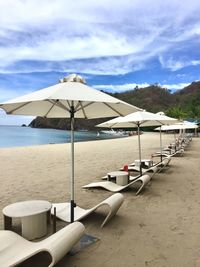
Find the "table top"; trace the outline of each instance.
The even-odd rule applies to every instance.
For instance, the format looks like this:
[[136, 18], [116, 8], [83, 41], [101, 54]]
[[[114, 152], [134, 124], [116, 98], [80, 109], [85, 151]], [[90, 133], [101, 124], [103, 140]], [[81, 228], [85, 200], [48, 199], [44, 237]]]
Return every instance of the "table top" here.
[[107, 173], [107, 175], [113, 176], [117, 176], [128, 175], [128, 172], [124, 171], [115, 171]]
[[[153, 160], [151, 159], [141, 159], [141, 162], [151, 162]], [[140, 162], [140, 160], [138, 159], [136, 160], [134, 161], [136, 162]]]
[[30, 216], [42, 213], [47, 211], [51, 209], [51, 205], [52, 206], [50, 202], [42, 200], [28, 200], [30, 201], [17, 202], [9, 205], [5, 207], [2, 211], [5, 216], [12, 217], [23, 217]]

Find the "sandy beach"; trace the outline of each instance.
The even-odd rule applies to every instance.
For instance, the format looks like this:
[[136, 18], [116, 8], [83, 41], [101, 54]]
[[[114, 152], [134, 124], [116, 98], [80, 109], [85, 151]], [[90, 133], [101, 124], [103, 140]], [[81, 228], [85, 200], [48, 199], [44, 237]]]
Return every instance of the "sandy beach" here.
[[[81, 222], [86, 226], [86, 233], [98, 237], [99, 241], [83, 249], [73, 256], [66, 255], [56, 266], [61, 267], [86, 267], [90, 266], [119, 267], [123, 266], [130, 267], [189, 267], [200, 267], [199, 248], [200, 199], [199, 195], [200, 181], [199, 176], [200, 138], [194, 138], [182, 157], [173, 157], [170, 163], [170, 168], [163, 172], [156, 175], [139, 196], [135, 195], [136, 190], [132, 188], [123, 192], [125, 200], [117, 214], [102, 230], [100, 226], [104, 218], [104, 210], [100, 210]], [[34, 199], [43, 199], [52, 202], [64, 202], [70, 199], [69, 189], [70, 181], [70, 144], [53, 145], [0, 149], [0, 168], [1, 172], [0, 181], [1, 185], [0, 194], [0, 209], [11, 203], [19, 201]], [[138, 158], [138, 147], [137, 136], [118, 139], [75, 143], [75, 200], [78, 205], [87, 208], [94, 206], [113, 193], [98, 189], [86, 190], [81, 187], [93, 181], [97, 181], [108, 172], [117, 170], [124, 165], [132, 162]], [[141, 135], [142, 153], [142, 158], [149, 158], [152, 153], [159, 150], [159, 133], [145, 133]], [[163, 134], [163, 145], [167, 145], [175, 139], [173, 135]], [[16, 220], [13, 228], [18, 232], [20, 223]], [[58, 228], [66, 226], [64, 222], [57, 221]], [[0, 229], [3, 229], [3, 221], [1, 215], [0, 224]], [[37, 262], [32, 266], [40, 266]]]

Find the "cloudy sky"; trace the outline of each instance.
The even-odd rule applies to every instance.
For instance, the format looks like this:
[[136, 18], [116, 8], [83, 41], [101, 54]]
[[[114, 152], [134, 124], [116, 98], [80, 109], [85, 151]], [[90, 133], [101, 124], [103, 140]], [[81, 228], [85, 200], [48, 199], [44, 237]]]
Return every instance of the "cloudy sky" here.
[[98, 89], [121, 92], [139, 86], [148, 86], [148, 84], [156, 83], [173, 90], [181, 89], [193, 81], [200, 80], [200, 18], [199, 14], [200, 6], [200, 1], [194, 0], [190, 1], [170, 0], [166, 1], [160, 0], [83, 0], [5, 0], [0, 0], [0, 102], [17, 96], [32, 91], [57, 83], [59, 79], [71, 73], [77, 73], [85, 77], [88, 84]]

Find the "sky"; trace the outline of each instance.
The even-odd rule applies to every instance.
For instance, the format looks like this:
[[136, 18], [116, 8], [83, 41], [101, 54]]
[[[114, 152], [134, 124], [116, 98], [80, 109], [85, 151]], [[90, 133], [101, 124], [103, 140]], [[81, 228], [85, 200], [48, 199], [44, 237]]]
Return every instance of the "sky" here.
[[[200, 80], [200, 18], [199, 14], [200, 6], [200, 1], [194, 0], [190, 1], [172, 0], [165, 1], [161, 0], [77, 0], [0, 0], [0, 103], [12, 98], [58, 83], [59, 79], [73, 73], [77, 73], [86, 79], [87, 84], [97, 89], [112, 92], [121, 92], [132, 89], [136, 86], [143, 87], [156, 83], [173, 91], [179, 90], [193, 82]], [[5, 116], [4, 112], [0, 110], [0, 124], [19, 124], [28, 122], [32, 118]]]

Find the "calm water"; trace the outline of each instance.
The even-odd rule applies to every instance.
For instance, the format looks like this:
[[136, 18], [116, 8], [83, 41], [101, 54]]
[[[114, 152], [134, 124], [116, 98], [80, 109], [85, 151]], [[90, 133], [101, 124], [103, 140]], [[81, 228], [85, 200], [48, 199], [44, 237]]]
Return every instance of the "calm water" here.
[[[13, 126], [1, 126], [0, 124], [0, 147], [9, 147], [24, 146], [28, 146], [44, 144], [57, 143], [55, 144], [62, 143], [66, 143], [70, 142], [70, 131], [50, 129], [40, 129], [27, 127]], [[75, 142], [80, 141], [97, 140], [113, 138], [117, 138], [115, 137], [110, 135], [104, 134], [96, 134], [99, 132], [79, 131], [75, 131]]]

